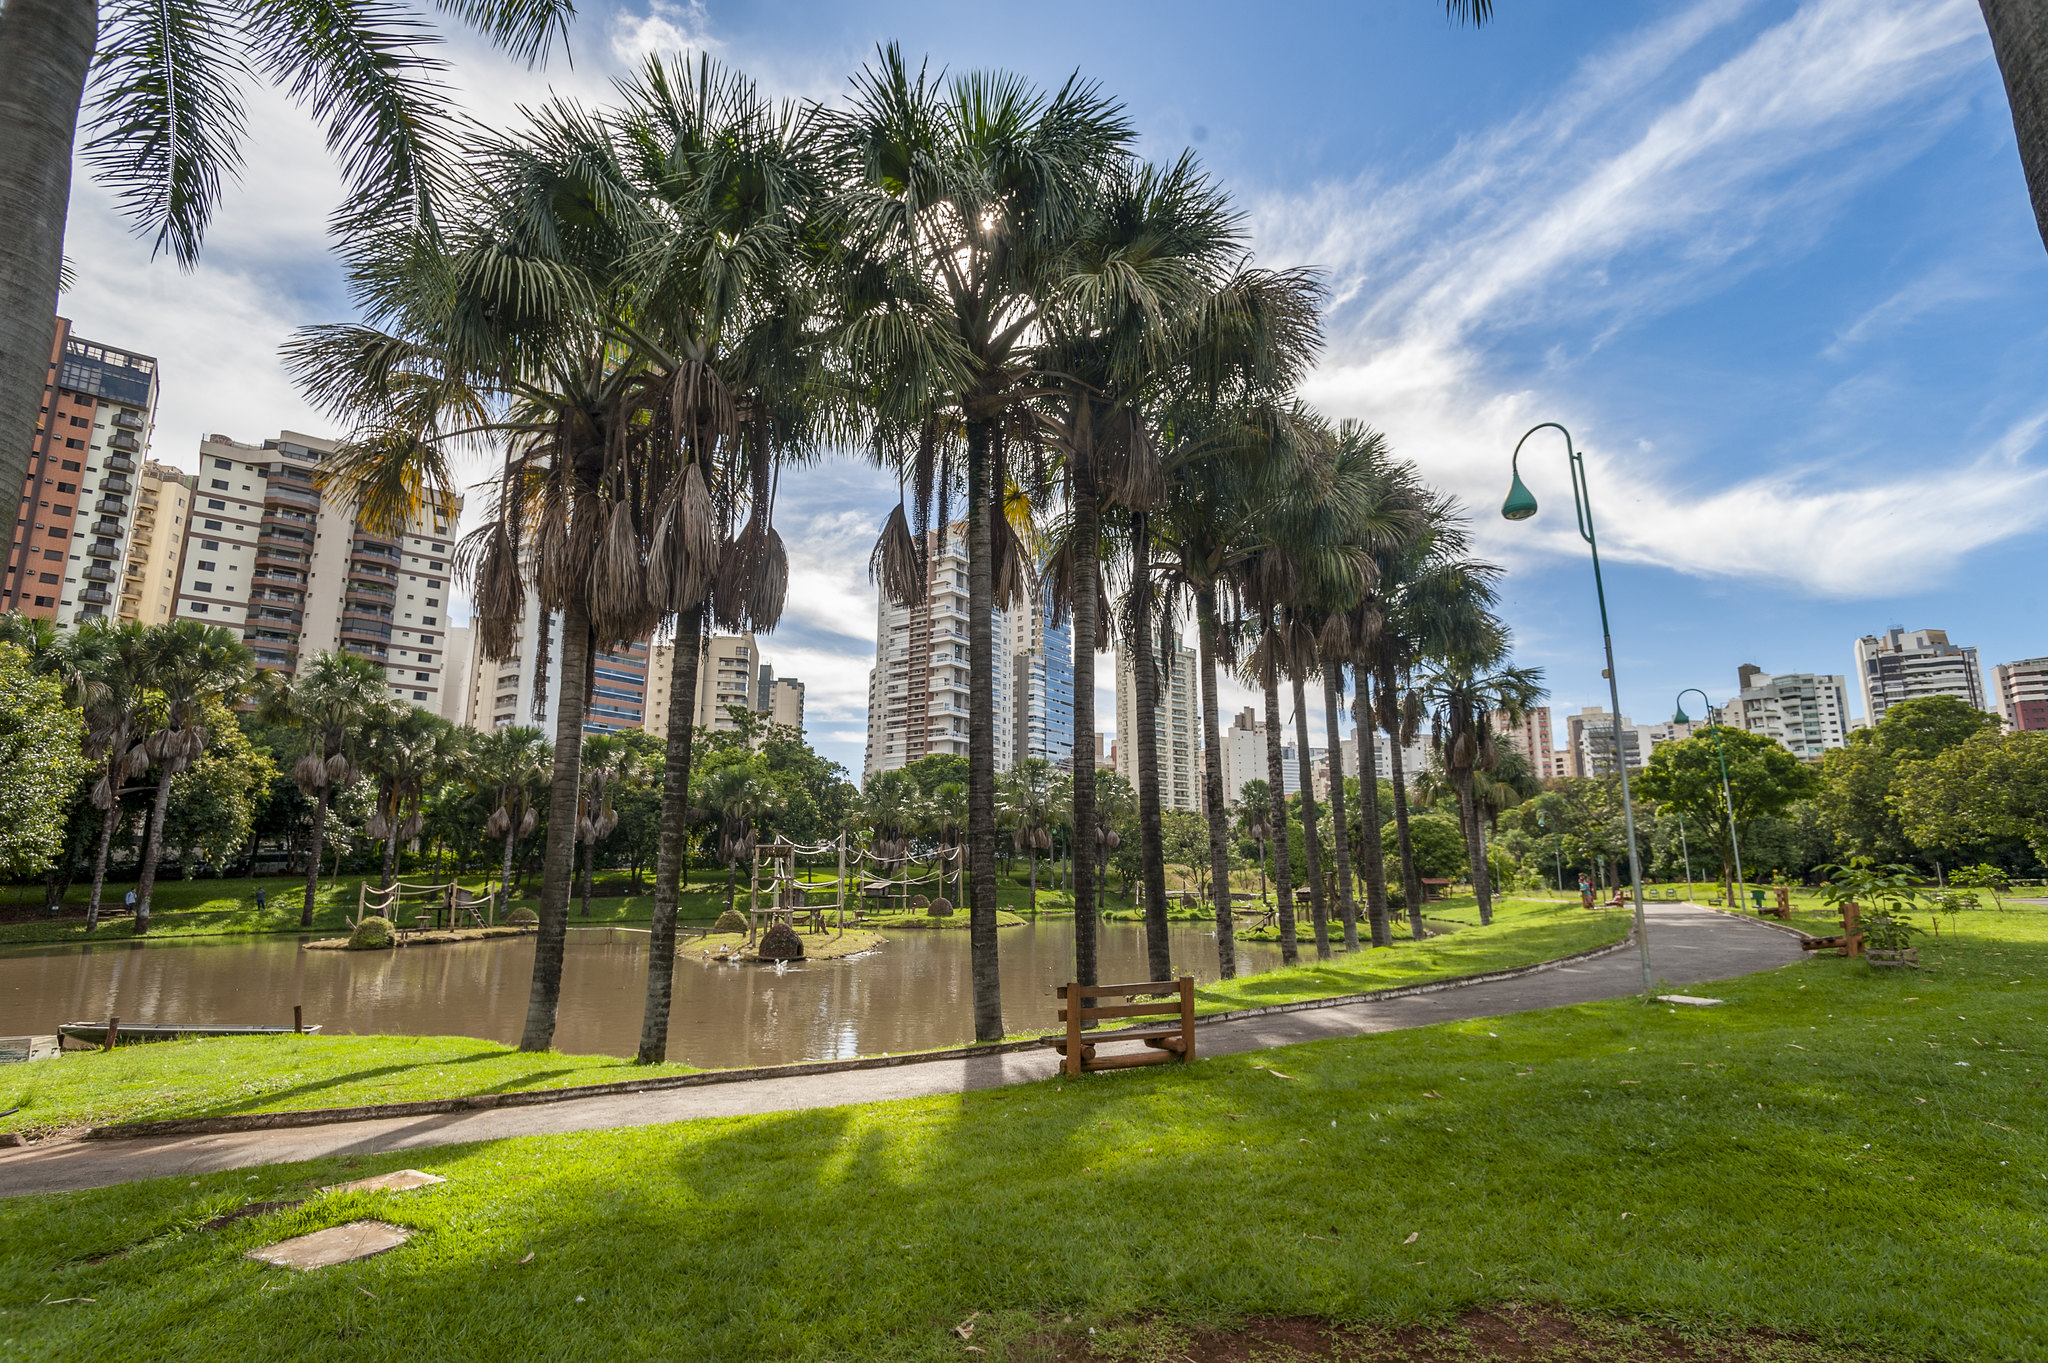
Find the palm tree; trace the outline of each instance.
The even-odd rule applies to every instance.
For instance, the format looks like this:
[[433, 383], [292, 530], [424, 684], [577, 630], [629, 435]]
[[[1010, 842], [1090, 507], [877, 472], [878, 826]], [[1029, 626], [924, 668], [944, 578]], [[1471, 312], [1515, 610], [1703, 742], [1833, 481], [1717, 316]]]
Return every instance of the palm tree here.
[[743, 859], [751, 859], [758, 840], [759, 826], [783, 806], [780, 792], [761, 767], [758, 758], [750, 757], [711, 768], [702, 774], [692, 798], [698, 817], [716, 820], [719, 833], [719, 857], [728, 867], [727, 911], [735, 906], [737, 863]]
[[640, 773], [639, 752], [618, 735], [598, 734], [585, 738], [581, 770], [584, 793], [579, 812], [578, 836], [585, 848], [585, 866], [580, 915], [589, 917], [598, 845], [615, 830], [619, 819], [612, 802], [618, 787], [633, 782]]
[[1267, 892], [1265, 850], [1274, 833], [1269, 783], [1252, 779], [1245, 783], [1240, 792], [1238, 801], [1231, 811], [1237, 826], [1245, 836], [1250, 837], [1259, 848], [1260, 886], [1260, 901], [1265, 902]]
[[[1133, 131], [1119, 108], [1076, 79], [1047, 98], [1009, 74], [974, 73], [941, 83], [909, 72], [900, 50], [890, 45], [857, 78], [850, 108], [827, 115], [833, 151], [851, 171], [836, 209], [860, 268], [850, 278], [851, 315], [844, 340], [855, 374], [874, 395], [883, 426], [914, 435], [920, 453], [936, 451], [944, 425], [961, 431], [965, 447], [969, 572], [969, 909], [975, 1037], [990, 1042], [1003, 1036], [996, 930], [995, 773], [991, 616], [999, 582], [1019, 583], [1017, 549], [997, 508], [1006, 485], [1006, 434], [1025, 418], [1040, 371], [1044, 305], [1060, 295], [1064, 263], [1085, 225], [1101, 173], [1127, 150]], [[1006, 571], [996, 572], [999, 545]]]
[[147, 683], [155, 693], [155, 703], [144, 713], [142, 749], [159, 773], [137, 888], [136, 936], [146, 934], [172, 780], [203, 754], [210, 739], [205, 712], [207, 701], [229, 701], [239, 696], [253, 669], [253, 656], [237, 636], [223, 628], [182, 620], [149, 628], [141, 659]]
[[445, 720], [419, 706], [392, 706], [375, 715], [365, 729], [361, 757], [362, 770], [378, 785], [376, 803], [366, 831], [384, 845], [380, 888], [389, 889], [396, 875], [398, 848], [417, 837], [423, 825], [422, 806], [428, 793], [448, 775], [456, 753], [455, 731]]
[[964, 875], [964, 845], [967, 827], [967, 791], [964, 782], [948, 781], [940, 784], [925, 797], [919, 827], [938, 840], [938, 853], [942, 870], [941, 886], [947, 869], [955, 874], [955, 903], [962, 896]]
[[1431, 711], [1435, 750], [1458, 797], [1458, 822], [1464, 831], [1464, 848], [1473, 873], [1473, 894], [1479, 898], [1479, 924], [1493, 922], [1493, 885], [1487, 870], [1487, 841], [1484, 818], [1473, 788], [1476, 773], [1491, 772], [1500, 764], [1492, 717], [1499, 713], [1515, 725], [1542, 696], [1542, 670], [1537, 667], [1501, 667], [1498, 662], [1507, 650], [1506, 630], [1493, 621], [1493, 628], [1477, 629], [1476, 649], [1455, 653], [1434, 667], [1423, 681], [1423, 703]]
[[1051, 827], [1057, 818], [1056, 810], [1065, 794], [1052, 764], [1044, 758], [1029, 757], [1016, 764], [1004, 777], [1001, 790], [1003, 812], [1012, 824], [1014, 849], [1030, 859], [1030, 910], [1036, 914], [1038, 889], [1038, 853], [1052, 849]]
[[[148, 629], [137, 622], [118, 625], [86, 624], [65, 636], [50, 632], [48, 652], [85, 719], [84, 752], [101, 770], [89, 797], [104, 814], [94, 856], [93, 884], [88, 904], [86, 931], [96, 931], [110, 845], [120, 818], [120, 795], [125, 781], [145, 774], [151, 762], [139, 739], [152, 695], [149, 689], [152, 638]], [[0, 640], [15, 641], [0, 625]], [[6, 625], [26, 617], [7, 616]]]
[[538, 727], [511, 725], [478, 736], [471, 749], [469, 768], [492, 810], [484, 827], [487, 836], [502, 838], [503, 848], [500, 887], [500, 899], [509, 902], [516, 843], [534, 832], [539, 819], [538, 796], [544, 791], [549, 770], [549, 749], [545, 733]]
[[304, 735], [306, 750], [292, 768], [298, 790], [314, 803], [305, 888], [300, 925], [310, 928], [318, 886], [327, 819], [333, 798], [357, 779], [359, 771], [356, 759], [365, 732], [378, 723], [391, 704], [383, 669], [369, 660], [341, 651], [325, 651], [308, 658], [288, 686], [270, 692], [262, 709], [268, 719], [297, 727]]
[[[439, 190], [456, 167], [447, 155], [447, 90], [434, 78], [442, 64], [421, 46], [432, 39], [417, 16], [394, 7], [256, 3], [95, 5], [88, 0], [10, 0], [0, 11], [0, 488], [22, 486], [53, 334], [76, 136], [88, 72], [94, 73], [96, 96], [83, 157], [117, 193], [127, 215], [185, 268], [194, 264], [224, 180], [236, 174], [246, 122], [243, 90], [256, 77], [288, 92], [320, 122], [351, 183], [336, 225], [346, 238], [358, 239], [393, 221], [433, 219]], [[567, 0], [469, 0], [443, 7], [529, 65], [543, 58], [574, 12]]]

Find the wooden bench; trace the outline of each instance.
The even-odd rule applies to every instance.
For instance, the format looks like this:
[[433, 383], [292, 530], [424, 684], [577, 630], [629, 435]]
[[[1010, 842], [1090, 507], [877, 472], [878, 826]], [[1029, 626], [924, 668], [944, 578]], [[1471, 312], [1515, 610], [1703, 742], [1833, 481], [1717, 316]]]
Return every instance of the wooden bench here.
[[[1063, 1033], [1041, 1038], [1041, 1043], [1063, 1053], [1062, 1069], [1069, 1074], [1189, 1060], [1194, 1057], [1194, 977], [1184, 975], [1176, 981], [1097, 985], [1066, 984], [1058, 987], [1057, 995], [1066, 1002], [1057, 1015], [1067, 1028]], [[1083, 1031], [1083, 1023], [1107, 1019], [1171, 1016], [1177, 1018], [1171, 1025], [1143, 1025], [1104, 1031]], [[1143, 1041], [1147, 1051], [1096, 1058], [1096, 1047], [1112, 1041]], [[1144, 1002], [1103, 1003], [1103, 997], [1128, 998], [1139, 995], [1170, 995]], [[1082, 999], [1095, 999], [1093, 1005], [1083, 1005]]]

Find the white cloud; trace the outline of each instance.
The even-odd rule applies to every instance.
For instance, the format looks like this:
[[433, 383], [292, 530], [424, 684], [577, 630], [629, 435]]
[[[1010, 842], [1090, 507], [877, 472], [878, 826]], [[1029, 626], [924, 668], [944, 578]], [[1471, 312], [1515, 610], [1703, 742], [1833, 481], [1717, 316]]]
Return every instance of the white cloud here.
[[[1328, 268], [1333, 286], [1330, 351], [1306, 391], [1327, 412], [1378, 424], [1433, 477], [1484, 509], [1504, 494], [1506, 452], [1533, 422], [1553, 417], [1598, 440], [1600, 415], [1572, 396], [1571, 371], [1628, 327], [1728, 285], [1746, 271], [1804, 250], [1845, 191], [1917, 150], [1962, 107], [1958, 76], [1988, 56], [1977, 8], [1960, 0], [1813, 0], [1700, 75], [1679, 79], [1683, 58], [1750, 6], [1709, 0], [1591, 58], [1564, 86], [1570, 93], [1459, 147], [1409, 184], [1364, 179], [1265, 202], [1253, 215], [1262, 257]], [[1631, 452], [1593, 456], [1604, 546], [1615, 554], [1705, 575], [1789, 579], [1811, 590], [1842, 596], [1892, 592], [1897, 556], [1910, 553], [1923, 576], [1951, 571], [1964, 553], [2048, 519], [2043, 501], [2013, 496], [2040, 477], [2026, 462], [2041, 425], [2019, 422], [1991, 452], [1952, 467], [1850, 481], [1847, 470], [1788, 469], [1730, 484], [1718, 470], [1706, 487], [1656, 455], [1648, 435], [1614, 432], [1607, 442]], [[1489, 368], [1493, 342], [1538, 327], [1555, 339], [1537, 387], [1504, 384]], [[1844, 342], [1945, 302], [1962, 284], [1935, 278], [1844, 329]], [[1476, 524], [1497, 555], [1578, 545], [1568, 517], [1500, 541], [1490, 516]], [[1564, 493], [1547, 448], [1532, 466], [1539, 493], [1550, 471], [1553, 506]]]

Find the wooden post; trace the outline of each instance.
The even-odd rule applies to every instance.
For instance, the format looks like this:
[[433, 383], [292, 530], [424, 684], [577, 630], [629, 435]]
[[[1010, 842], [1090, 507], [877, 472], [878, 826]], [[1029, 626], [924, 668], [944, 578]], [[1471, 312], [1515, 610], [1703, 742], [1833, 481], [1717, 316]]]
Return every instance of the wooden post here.
[[1194, 1050], [1194, 978], [1190, 975], [1179, 976], [1180, 1014], [1184, 1046], [1180, 1057], [1184, 1062], [1193, 1060]]
[[111, 1052], [116, 1048], [118, 1040], [118, 1016], [110, 1016], [107, 1024], [105, 1046], [105, 1050]]
[[1069, 1075], [1078, 1076], [1083, 1072], [1081, 1017], [1084, 1000], [1080, 997], [1078, 985], [1060, 986], [1059, 993], [1065, 1002], [1067, 1041], [1064, 1067]]
[[302, 1005], [295, 1004], [293, 1011], [294, 1015], [293, 1030], [295, 1034], [302, 1034], [304, 1030]]
[[844, 932], [846, 889], [846, 835], [843, 829], [837, 840], [838, 863], [837, 904], [838, 934], [842, 936]]
[[359, 894], [358, 913], [353, 926], [360, 926], [365, 911], [367, 892], [367, 879], [359, 884]]
[[748, 945], [753, 946], [758, 932], [759, 900], [759, 851], [757, 845], [750, 862], [750, 905]]
[[1856, 957], [1863, 954], [1863, 937], [1858, 928], [1860, 917], [1860, 906], [1853, 901], [1847, 901], [1842, 907], [1843, 931], [1844, 945], [1837, 951], [1841, 956]]

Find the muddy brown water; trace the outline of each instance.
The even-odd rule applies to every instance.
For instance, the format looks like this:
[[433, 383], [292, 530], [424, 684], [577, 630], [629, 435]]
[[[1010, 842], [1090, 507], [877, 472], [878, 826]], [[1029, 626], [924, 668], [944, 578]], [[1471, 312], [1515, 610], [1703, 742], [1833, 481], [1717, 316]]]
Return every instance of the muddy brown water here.
[[[52, 1033], [60, 1023], [120, 1017], [130, 1022], [290, 1023], [294, 1003], [327, 1033], [459, 1035], [516, 1043], [523, 1026], [532, 971], [533, 939], [527, 937], [369, 953], [301, 950], [296, 938], [240, 938], [203, 941], [22, 948], [0, 953], [0, 1035]], [[856, 958], [774, 967], [704, 964], [684, 954], [677, 964], [668, 1058], [704, 1067], [757, 1065], [924, 1049], [972, 1040], [972, 987], [966, 930], [890, 932], [884, 947]], [[555, 1045], [563, 1053], [632, 1055], [637, 1047], [645, 989], [647, 933], [604, 928], [570, 930]], [[1012, 1032], [1054, 1025], [1054, 986], [1071, 978], [1075, 935], [1072, 919], [1058, 917], [1000, 931], [1000, 962], [1005, 1026]], [[1143, 925], [1106, 922], [1100, 931], [1100, 967], [1104, 981], [1145, 978]], [[1217, 977], [1214, 936], [1206, 928], [1173, 926], [1170, 946], [1176, 968], [1208, 981]], [[1277, 944], [1238, 943], [1239, 973], [1266, 971], [1280, 963]]]

